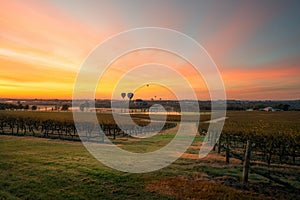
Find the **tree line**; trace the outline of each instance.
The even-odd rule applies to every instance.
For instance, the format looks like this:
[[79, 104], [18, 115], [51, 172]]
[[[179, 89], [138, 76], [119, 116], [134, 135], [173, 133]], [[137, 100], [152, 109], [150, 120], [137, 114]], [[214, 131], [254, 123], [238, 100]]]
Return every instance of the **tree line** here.
[[[38, 107], [35, 105], [33, 105], [29, 106], [28, 104], [24, 105], [18, 102], [17, 104], [5, 103], [0, 103], [0, 110], [38, 110]], [[69, 109], [70, 105], [68, 104], [64, 104], [61, 106], [55, 106], [57, 107], [56, 111], [57, 110], [67, 111]], [[54, 110], [53, 108], [52, 110]]]

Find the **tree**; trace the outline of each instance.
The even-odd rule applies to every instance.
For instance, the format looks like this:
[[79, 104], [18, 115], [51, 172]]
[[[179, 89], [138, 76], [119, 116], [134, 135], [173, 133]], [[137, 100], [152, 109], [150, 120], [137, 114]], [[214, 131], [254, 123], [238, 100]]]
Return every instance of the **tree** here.
[[26, 110], [30, 109], [29, 108], [29, 105], [25, 105], [23, 108]]
[[70, 106], [67, 104], [63, 104], [61, 110], [63, 111], [67, 111], [68, 110]]
[[275, 107], [275, 108], [282, 109], [280, 110], [288, 111], [290, 106], [289, 104], [280, 104]]
[[19, 102], [17, 109], [23, 109], [23, 105], [20, 103]]
[[35, 105], [34, 105], [30, 108], [33, 110], [37, 110], [37, 106]]
[[89, 108], [90, 106], [90, 105], [88, 101], [84, 101], [86, 102], [82, 104], [81, 103], [79, 107], [81, 111], [84, 111], [85, 108]]

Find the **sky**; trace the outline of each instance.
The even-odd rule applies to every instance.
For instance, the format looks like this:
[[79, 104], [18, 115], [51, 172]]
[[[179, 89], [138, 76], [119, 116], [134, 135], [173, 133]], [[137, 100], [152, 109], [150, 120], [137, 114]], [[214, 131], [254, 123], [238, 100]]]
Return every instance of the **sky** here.
[[[263, 99], [273, 100], [286, 99], [300, 99], [300, 11], [300, 2], [296, 0], [279, 1], [273, 0], [257, 1], [242, 1], [226, 0], [222, 1], [180, 0], [154, 0], [150, 1], [142, 0], [122, 0], [100, 1], [68, 0], [46, 0], [42, 1], [28, 0], [0, 0], [0, 98], [72, 98], [73, 90], [77, 75], [84, 61], [97, 46], [114, 35], [127, 30], [144, 27], [158, 27], [172, 29], [187, 35], [195, 40], [205, 49], [217, 66], [223, 80], [228, 99], [254, 100]], [[122, 91], [128, 92], [127, 88], [136, 87], [136, 98], [148, 99], [152, 98], [173, 99], [172, 88], [184, 95], [187, 90], [179, 84], [178, 74], [167, 74], [159, 68], [165, 65], [175, 69], [188, 81], [200, 100], [205, 100], [210, 98], [204, 79], [186, 60], [169, 52], [147, 49], [129, 53], [112, 62], [107, 71], [100, 77], [95, 97], [103, 99], [112, 97]], [[140, 79], [149, 80], [149, 86], [145, 87], [136, 84]], [[159, 78], [169, 84], [168, 87], [151, 83], [159, 82]], [[143, 71], [134, 69], [138, 66], [154, 63], [146, 66]], [[116, 50], [127, 43], [122, 43], [114, 46]], [[152, 72], [146, 70], [153, 68]], [[125, 76], [125, 80], [120, 81]]]

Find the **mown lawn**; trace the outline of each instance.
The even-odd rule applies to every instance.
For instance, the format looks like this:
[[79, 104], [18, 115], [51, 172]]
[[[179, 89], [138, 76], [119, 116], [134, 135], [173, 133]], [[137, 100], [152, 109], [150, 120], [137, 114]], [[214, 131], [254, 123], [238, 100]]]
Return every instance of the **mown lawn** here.
[[[30, 137], [0, 136], [0, 199], [182, 199], [202, 197], [207, 198], [217, 197], [223, 199], [246, 199], [255, 197], [252, 194], [243, 192], [220, 184], [214, 181], [198, 178], [204, 175], [207, 168], [194, 170], [195, 162], [185, 159], [180, 159], [168, 167], [154, 172], [142, 174], [133, 174], [120, 172], [109, 168], [103, 165], [91, 156], [82, 145], [80, 142], [73, 142]], [[150, 146], [148, 142], [144, 144]]]
[[148, 192], [144, 189], [145, 181], [153, 179], [148, 173], [142, 176], [135, 174], [122, 173], [108, 168], [104, 166], [92, 157], [79, 142], [66, 142], [26, 137], [18, 137], [0, 136], [0, 198], [43, 199], [63, 199], [67, 198], [76, 199], [122, 199], [126, 198], [135, 199], [139, 199], [143, 197], [148, 199], [167, 198], [167, 197]]

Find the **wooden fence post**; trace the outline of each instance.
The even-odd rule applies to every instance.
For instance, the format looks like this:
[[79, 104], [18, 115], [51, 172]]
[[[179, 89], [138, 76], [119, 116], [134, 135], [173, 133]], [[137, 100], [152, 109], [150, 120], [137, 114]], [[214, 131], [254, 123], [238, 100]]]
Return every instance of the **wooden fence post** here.
[[230, 162], [230, 150], [229, 143], [227, 140], [226, 145], [226, 164], [229, 164]]
[[116, 128], [113, 128], [113, 138], [115, 141], [116, 137]]
[[251, 149], [252, 144], [251, 140], [247, 140], [245, 155], [244, 160], [243, 167], [242, 182], [243, 184], [247, 184], [248, 182], [248, 176], [250, 167], [250, 163]]
[[218, 141], [218, 154], [222, 153], [221, 152], [221, 138], [219, 138]]

